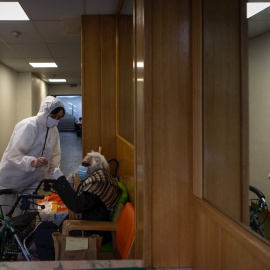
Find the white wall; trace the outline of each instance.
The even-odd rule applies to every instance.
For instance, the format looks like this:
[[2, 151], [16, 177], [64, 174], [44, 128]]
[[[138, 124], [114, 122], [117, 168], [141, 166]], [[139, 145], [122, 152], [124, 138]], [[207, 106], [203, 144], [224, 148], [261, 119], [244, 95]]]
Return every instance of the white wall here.
[[43, 81], [38, 78], [33, 74], [29, 72], [25, 73], [18, 73], [0, 63], [0, 118], [1, 124], [0, 139], [0, 158], [1, 158], [6, 148], [16, 123], [23, 119], [37, 114], [41, 103], [41, 100], [48, 95], [48, 85]]
[[76, 87], [72, 87], [69, 85], [63, 85], [59, 84], [61, 85], [49, 85], [49, 93], [47, 94], [54, 95], [81, 95], [81, 85], [76, 85]]
[[31, 114], [36, 116], [39, 111], [41, 102], [48, 94], [48, 84], [43, 81], [33, 74], [32, 73], [31, 81], [32, 79], [31, 86], [31, 91], [32, 99], [31, 97], [32, 102], [31, 107]]
[[0, 63], [0, 120], [1, 124], [0, 135], [0, 158], [1, 158], [6, 148], [13, 130], [14, 126], [17, 121], [17, 112], [16, 95], [17, 73], [8, 68]]
[[31, 78], [32, 76], [30, 72], [26, 72], [28, 73], [18, 73], [17, 80], [17, 122], [27, 117], [32, 116], [32, 104], [31, 97], [32, 99], [31, 88]]
[[249, 146], [250, 154], [250, 184], [261, 190], [266, 195], [266, 200], [270, 208], [270, 180], [267, 178], [270, 171], [270, 49], [270, 33], [266, 33], [266, 34], [249, 41], [249, 119], [249, 132], [250, 142]]

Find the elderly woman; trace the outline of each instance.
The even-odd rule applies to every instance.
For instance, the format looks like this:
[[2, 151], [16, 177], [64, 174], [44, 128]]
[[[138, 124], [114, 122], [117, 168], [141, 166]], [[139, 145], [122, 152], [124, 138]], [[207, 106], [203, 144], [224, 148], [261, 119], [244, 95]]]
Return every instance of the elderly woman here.
[[117, 181], [107, 170], [109, 165], [103, 155], [97, 152], [91, 152], [86, 155], [78, 169], [78, 173], [81, 181], [76, 191], [75, 192], [64, 176], [56, 170], [55, 173], [57, 180], [53, 185], [53, 189], [56, 190], [62, 200], [67, 207], [74, 212], [82, 214], [82, 219], [85, 220], [110, 221], [118, 198], [121, 192], [121, 188], [118, 186]]
[[[116, 203], [121, 193], [121, 189], [118, 185], [117, 180], [107, 171], [109, 165], [104, 156], [97, 152], [91, 152], [86, 155], [78, 169], [78, 174], [81, 180], [76, 192], [71, 186], [59, 169], [56, 169], [54, 175], [57, 180], [52, 185], [53, 189], [57, 192], [65, 205], [72, 211], [76, 213], [81, 213], [82, 219], [84, 220], [105, 221], [109, 221], [111, 220]], [[54, 254], [53, 243], [51, 235], [52, 232], [57, 230], [58, 228], [52, 224], [48, 226], [48, 222], [45, 226], [48, 233], [44, 233], [43, 226], [41, 226], [36, 234], [36, 246], [39, 259], [44, 260], [54, 260]], [[95, 232], [103, 236], [106, 243], [107, 235], [102, 232]]]

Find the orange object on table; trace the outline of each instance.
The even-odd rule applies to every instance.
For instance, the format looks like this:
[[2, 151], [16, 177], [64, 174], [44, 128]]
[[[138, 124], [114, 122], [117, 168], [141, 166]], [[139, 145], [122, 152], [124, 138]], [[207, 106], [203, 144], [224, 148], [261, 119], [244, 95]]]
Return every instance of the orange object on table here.
[[52, 212], [59, 212], [68, 211], [68, 209], [61, 199], [58, 194], [52, 193], [50, 193], [50, 194], [44, 197], [44, 199], [42, 199], [38, 200], [38, 203], [41, 204], [44, 202], [53, 202], [57, 203], [57, 209], [55, 209], [56, 207], [52, 210], [57, 210]]

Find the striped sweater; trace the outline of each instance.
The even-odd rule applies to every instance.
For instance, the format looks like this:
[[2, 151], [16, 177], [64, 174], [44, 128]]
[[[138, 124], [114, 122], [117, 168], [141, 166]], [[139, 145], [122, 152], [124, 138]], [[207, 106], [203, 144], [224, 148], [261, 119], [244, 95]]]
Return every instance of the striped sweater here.
[[103, 170], [98, 170], [92, 174], [79, 186], [77, 191], [79, 195], [83, 193], [84, 192], [88, 192], [97, 195], [105, 205], [109, 211], [113, 212], [118, 199], [122, 191], [118, 184], [116, 179], [110, 174], [107, 171]]

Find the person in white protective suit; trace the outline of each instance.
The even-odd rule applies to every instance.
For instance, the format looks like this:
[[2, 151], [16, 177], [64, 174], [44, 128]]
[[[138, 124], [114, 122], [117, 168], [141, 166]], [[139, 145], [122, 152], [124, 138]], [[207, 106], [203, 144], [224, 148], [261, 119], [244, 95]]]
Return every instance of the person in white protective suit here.
[[59, 133], [56, 126], [61, 118], [65, 115], [65, 109], [63, 103], [58, 99], [48, 95], [42, 102], [37, 116], [27, 118], [19, 122], [15, 127], [8, 145], [3, 155], [0, 165], [0, 189], [11, 189], [15, 191], [13, 194], [3, 195], [0, 196], [0, 203], [3, 207], [4, 216], [11, 208], [7, 206], [13, 205], [19, 193], [28, 194], [32, 193], [39, 184], [41, 180], [53, 177], [54, 169], [60, 167], [61, 154]]

